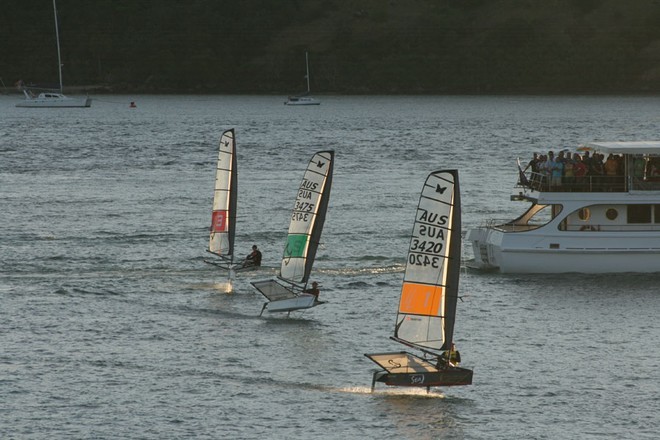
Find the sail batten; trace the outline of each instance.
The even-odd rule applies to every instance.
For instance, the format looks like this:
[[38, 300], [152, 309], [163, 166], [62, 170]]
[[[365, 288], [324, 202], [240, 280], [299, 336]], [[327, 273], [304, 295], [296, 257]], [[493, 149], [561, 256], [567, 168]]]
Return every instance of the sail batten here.
[[230, 129], [223, 133], [220, 140], [216, 169], [212, 215], [208, 251], [233, 264], [236, 213], [237, 203], [237, 163], [235, 137], [234, 129]]

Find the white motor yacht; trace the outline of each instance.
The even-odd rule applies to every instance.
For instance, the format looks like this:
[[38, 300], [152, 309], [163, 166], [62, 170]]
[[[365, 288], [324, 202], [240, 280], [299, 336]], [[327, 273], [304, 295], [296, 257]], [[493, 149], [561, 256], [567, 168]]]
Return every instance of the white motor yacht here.
[[570, 272], [591, 273], [660, 272], [660, 176], [655, 173], [656, 164], [660, 171], [660, 141], [639, 141], [635, 142], [593, 142], [580, 147], [583, 152], [599, 153], [606, 156], [613, 154], [621, 163], [620, 171], [616, 176], [594, 175], [551, 183], [547, 176], [535, 173], [523, 173], [519, 165], [520, 179], [510, 199], [530, 202], [528, 209], [518, 218], [502, 222], [488, 220], [482, 226], [468, 230], [466, 238], [472, 245], [474, 256], [474, 266], [480, 269], [491, 269], [506, 273], [565, 273]]

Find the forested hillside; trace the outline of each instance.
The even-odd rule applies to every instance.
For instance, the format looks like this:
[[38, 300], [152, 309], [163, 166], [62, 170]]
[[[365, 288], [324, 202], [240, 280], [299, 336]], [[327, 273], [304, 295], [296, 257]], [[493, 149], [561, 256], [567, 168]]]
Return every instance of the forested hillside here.
[[[58, 0], [64, 78], [65, 86], [103, 87], [112, 92], [183, 93], [294, 93], [304, 90], [305, 50], [310, 54], [312, 88], [315, 93], [381, 94], [404, 93], [444, 94], [655, 93], [660, 91], [660, 1], [650, 0], [286, 0]], [[20, 78], [27, 83], [53, 83], [58, 81], [52, 0], [32, 0], [4, 4], [0, 11], [0, 76], [9, 88]]]

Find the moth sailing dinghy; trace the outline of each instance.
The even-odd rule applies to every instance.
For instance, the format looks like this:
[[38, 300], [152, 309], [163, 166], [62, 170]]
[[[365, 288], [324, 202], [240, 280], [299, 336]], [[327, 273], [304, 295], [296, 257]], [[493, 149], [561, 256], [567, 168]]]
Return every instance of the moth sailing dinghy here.
[[262, 308], [260, 315], [266, 310], [270, 312], [289, 312], [313, 307], [325, 303], [318, 300], [317, 296], [306, 291], [324, 223], [330, 194], [333, 170], [334, 150], [316, 152], [313, 156], [305, 172], [299, 189], [292, 214], [285, 247], [278, 277], [274, 279], [252, 282], [253, 286], [268, 299]]
[[427, 178], [421, 193], [413, 229], [394, 332], [392, 339], [407, 346], [421, 351], [420, 356], [405, 351], [369, 354], [364, 354], [383, 369], [374, 373], [372, 384], [372, 392], [377, 381], [393, 386], [425, 387], [467, 385], [472, 383], [473, 370], [459, 367], [447, 357], [452, 346], [461, 259], [461, 217], [458, 170], [444, 170], [431, 173]]
[[232, 278], [233, 272], [239, 264], [234, 264], [234, 244], [236, 220], [237, 196], [237, 165], [235, 135], [233, 128], [223, 133], [220, 141], [216, 172], [209, 245], [208, 251], [218, 257], [219, 261], [206, 261], [229, 271], [229, 277]]

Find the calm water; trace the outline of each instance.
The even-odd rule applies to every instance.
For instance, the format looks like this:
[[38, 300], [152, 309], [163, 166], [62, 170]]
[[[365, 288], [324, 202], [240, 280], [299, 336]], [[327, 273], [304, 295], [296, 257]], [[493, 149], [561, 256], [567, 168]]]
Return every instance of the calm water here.
[[[462, 187], [464, 230], [492, 217], [512, 218], [526, 206], [508, 199], [516, 178], [515, 157], [595, 140], [644, 140], [660, 138], [660, 98], [614, 97], [324, 97], [321, 107], [284, 107], [282, 97], [102, 96], [88, 109], [15, 109], [16, 95], [0, 97], [0, 439], [74, 438], [403, 439], [623, 439], [657, 438], [660, 409], [660, 293], [660, 275], [587, 276], [583, 275], [519, 276], [468, 271], [463, 275], [455, 336], [465, 365], [475, 367], [474, 385], [424, 392], [379, 387], [376, 394], [369, 393], [373, 365], [362, 353], [403, 349], [390, 339], [417, 198], [427, 173], [442, 168], [459, 168]], [[236, 128], [239, 168], [238, 254], [247, 254], [255, 242], [263, 249], [265, 265], [276, 266], [282, 252], [290, 212], [305, 165], [315, 150], [336, 149], [335, 179], [326, 224], [313, 278], [321, 282], [325, 305], [287, 319], [282, 315], [258, 316], [263, 300], [248, 281], [273, 276], [273, 268], [238, 276], [232, 294], [225, 294], [225, 276], [205, 262], [217, 143], [223, 129]]]

